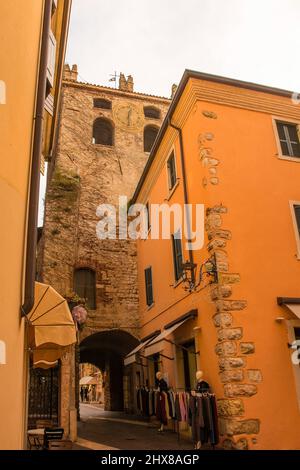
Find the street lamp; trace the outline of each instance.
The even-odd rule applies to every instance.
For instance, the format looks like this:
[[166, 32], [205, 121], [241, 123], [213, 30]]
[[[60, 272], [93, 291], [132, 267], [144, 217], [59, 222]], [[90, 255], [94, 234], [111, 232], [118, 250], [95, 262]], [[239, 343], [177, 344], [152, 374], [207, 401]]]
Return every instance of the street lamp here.
[[183, 273], [182, 276], [184, 284], [184, 289], [190, 292], [197, 291], [201, 284], [204, 278], [211, 278], [209, 284], [217, 282], [218, 278], [216, 259], [215, 255], [213, 255], [200, 265], [198, 280], [197, 279], [197, 264], [190, 261], [186, 261], [186, 262], [182, 264], [182, 269]]

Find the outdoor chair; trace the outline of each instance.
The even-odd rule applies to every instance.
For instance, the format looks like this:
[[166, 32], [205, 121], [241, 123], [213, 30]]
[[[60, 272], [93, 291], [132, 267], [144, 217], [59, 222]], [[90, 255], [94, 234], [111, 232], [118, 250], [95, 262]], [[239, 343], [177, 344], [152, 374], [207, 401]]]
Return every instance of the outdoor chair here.
[[64, 431], [64, 429], [62, 428], [45, 428], [44, 437], [44, 449], [49, 449], [49, 443], [52, 441], [61, 441], [63, 437]]
[[53, 451], [54, 450], [60, 451], [65, 450], [72, 450], [73, 444], [73, 442], [69, 440], [63, 440], [53, 441], [55, 440], [49, 442], [49, 450]]

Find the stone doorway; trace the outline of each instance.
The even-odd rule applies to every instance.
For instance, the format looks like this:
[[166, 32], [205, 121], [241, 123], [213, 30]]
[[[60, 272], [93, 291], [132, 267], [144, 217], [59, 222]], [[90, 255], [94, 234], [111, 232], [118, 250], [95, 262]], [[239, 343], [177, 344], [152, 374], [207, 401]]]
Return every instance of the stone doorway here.
[[107, 411], [124, 411], [124, 399], [123, 380], [124, 370], [123, 361], [125, 356], [139, 344], [139, 340], [127, 332], [122, 330], [115, 329], [113, 330], [108, 330], [95, 333], [83, 339], [80, 344], [80, 363], [89, 363], [94, 365], [103, 373], [104, 399], [104, 409]]

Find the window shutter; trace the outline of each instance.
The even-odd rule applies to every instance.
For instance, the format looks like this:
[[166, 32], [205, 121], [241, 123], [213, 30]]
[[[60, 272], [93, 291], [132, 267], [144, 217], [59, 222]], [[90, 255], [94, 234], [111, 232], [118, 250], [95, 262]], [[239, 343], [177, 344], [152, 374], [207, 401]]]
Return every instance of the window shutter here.
[[169, 190], [173, 190], [171, 189], [175, 186], [177, 177], [176, 176], [175, 159], [174, 152], [172, 152], [167, 164], [168, 170], [169, 188]]
[[299, 142], [300, 142], [300, 126], [298, 125], [296, 126], [297, 132], [297, 134]]
[[172, 236], [173, 246], [174, 267], [176, 281], [177, 281], [181, 278], [182, 274], [182, 265], [183, 261], [182, 250], [181, 239], [179, 238], [175, 238], [175, 235]]
[[152, 267], [145, 269], [145, 281], [146, 293], [146, 297], [147, 305], [149, 306], [153, 304], [153, 295], [152, 276]]
[[77, 295], [82, 298], [86, 299], [86, 303], [88, 308], [92, 310], [96, 310], [96, 278], [95, 271], [87, 268], [83, 268], [81, 269], [77, 269], [74, 274], [74, 290]]
[[49, 34], [48, 51], [48, 56], [47, 75], [47, 79], [49, 83], [49, 87], [52, 88], [54, 84], [55, 67], [56, 57], [56, 40], [51, 30]]

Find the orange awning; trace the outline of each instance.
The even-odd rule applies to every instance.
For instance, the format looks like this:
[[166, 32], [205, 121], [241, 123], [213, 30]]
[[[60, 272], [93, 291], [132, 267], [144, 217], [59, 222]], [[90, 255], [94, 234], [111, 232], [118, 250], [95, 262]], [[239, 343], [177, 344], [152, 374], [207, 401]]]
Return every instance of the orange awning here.
[[29, 345], [33, 352], [33, 357], [34, 367], [42, 367], [46, 368], [55, 366], [57, 362], [68, 349], [68, 347], [76, 342], [76, 327], [74, 322], [66, 300], [54, 289], [48, 285], [36, 282], [35, 285], [35, 303], [33, 308], [26, 318], [29, 320]]

